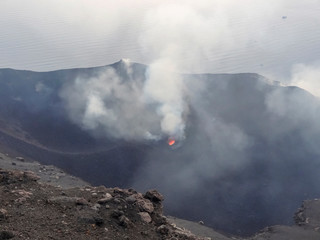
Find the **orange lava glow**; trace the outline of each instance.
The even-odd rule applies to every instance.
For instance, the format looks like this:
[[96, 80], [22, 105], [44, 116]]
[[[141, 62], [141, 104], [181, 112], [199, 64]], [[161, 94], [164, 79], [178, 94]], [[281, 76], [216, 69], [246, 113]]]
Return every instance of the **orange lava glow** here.
[[172, 146], [173, 145], [175, 144], [175, 139], [171, 138], [169, 138], [168, 141], [168, 145]]

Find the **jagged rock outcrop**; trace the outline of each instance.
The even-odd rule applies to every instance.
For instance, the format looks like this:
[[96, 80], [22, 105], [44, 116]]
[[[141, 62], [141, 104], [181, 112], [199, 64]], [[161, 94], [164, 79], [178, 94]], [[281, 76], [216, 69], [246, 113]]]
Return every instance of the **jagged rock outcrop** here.
[[301, 207], [299, 208], [294, 217], [295, 222], [298, 226], [302, 226], [309, 229], [313, 229], [319, 232], [320, 232], [320, 199], [316, 199], [312, 200], [308, 200], [304, 201]]
[[139, 193], [132, 189], [108, 188], [103, 186], [95, 187], [89, 186], [81, 188], [64, 189], [37, 182], [38, 178], [34, 173], [21, 171], [10, 171], [0, 169], [0, 239], [122, 239], [202, 239], [185, 230], [172, 226], [162, 214], [162, 203], [163, 199], [162, 195], [155, 190], [151, 190], [144, 194]]

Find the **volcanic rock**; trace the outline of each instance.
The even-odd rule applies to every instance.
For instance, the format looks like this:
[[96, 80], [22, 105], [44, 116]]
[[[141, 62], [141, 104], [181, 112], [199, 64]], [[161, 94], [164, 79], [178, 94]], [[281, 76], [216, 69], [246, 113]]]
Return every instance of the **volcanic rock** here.
[[152, 213], [154, 210], [154, 205], [147, 199], [139, 199], [135, 204], [137, 205], [141, 212], [145, 212]]
[[301, 207], [299, 208], [294, 217], [295, 223], [300, 226], [304, 226], [305, 227], [314, 229], [318, 231], [320, 230], [320, 199], [316, 199], [312, 200], [308, 200], [304, 201]]
[[99, 203], [94, 204], [91, 208], [92, 209], [96, 211], [100, 210], [101, 206]]
[[168, 235], [168, 234], [170, 230], [170, 228], [169, 227], [165, 225], [162, 225], [157, 228], [157, 232], [158, 232], [163, 235]]
[[112, 211], [111, 216], [115, 218], [120, 218], [123, 214], [124, 216], [124, 212], [120, 210], [119, 210], [115, 209], [117, 210]]
[[16, 160], [23, 162], [26, 160], [22, 157], [16, 157]]
[[137, 214], [141, 215], [140, 216], [142, 221], [148, 223], [150, 223], [152, 220], [152, 218], [151, 218], [149, 213], [147, 212], [141, 212]]
[[125, 199], [127, 203], [132, 204], [136, 202], [137, 200], [136, 195], [132, 195], [130, 196]]
[[13, 238], [15, 236], [12, 232], [8, 231], [0, 231], [0, 240], [4, 240]]
[[[143, 195], [132, 190], [120, 189], [97, 188], [93, 187], [63, 189], [42, 183], [39, 183], [31, 172], [0, 170], [0, 206], [6, 207], [0, 209], [0, 223], [1, 227], [0, 240], [13, 238], [18, 240], [31, 239], [131, 239], [135, 240], [146, 239], [154, 240], [169, 239], [176, 237], [175, 228], [167, 222], [165, 218], [162, 214], [162, 206], [158, 204], [154, 205], [150, 200], [143, 197]], [[97, 202], [104, 198], [110, 198], [112, 191], [117, 197], [112, 197], [113, 201], [108, 201], [108, 209], [102, 206]], [[15, 200], [23, 198], [23, 202], [18, 202]], [[96, 193], [97, 197], [92, 196], [92, 193]], [[162, 228], [157, 228], [162, 224]], [[117, 203], [114, 199], [118, 199]]]
[[8, 214], [7, 210], [3, 209], [0, 209], [0, 221], [3, 220], [5, 220], [7, 218]]
[[98, 200], [99, 205], [100, 204], [104, 204], [110, 201], [110, 199], [111, 201], [113, 197], [112, 196], [110, 193], [106, 193], [104, 197], [104, 198]]
[[85, 212], [87, 213], [82, 213], [81, 216], [78, 217], [78, 221], [79, 223], [88, 224], [95, 224], [99, 226], [103, 224], [104, 223], [104, 219], [99, 215], [95, 213], [89, 212]]
[[146, 192], [144, 196], [146, 198], [152, 201], [153, 202], [160, 202], [164, 200], [164, 197], [156, 190], [150, 190]]
[[128, 227], [130, 227], [128, 226], [132, 224], [131, 223], [129, 219], [123, 215], [119, 217], [119, 225], [120, 225], [127, 228]]
[[88, 201], [83, 198], [79, 197], [75, 197], [61, 196], [56, 196], [49, 199], [48, 198], [48, 203], [54, 203], [64, 205], [68, 204], [77, 205], [87, 205], [89, 204]]

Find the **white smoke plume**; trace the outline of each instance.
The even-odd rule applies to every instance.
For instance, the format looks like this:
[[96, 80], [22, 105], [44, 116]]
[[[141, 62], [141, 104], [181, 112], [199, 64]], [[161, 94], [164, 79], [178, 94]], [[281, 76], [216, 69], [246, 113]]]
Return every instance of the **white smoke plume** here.
[[183, 139], [184, 135], [184, 123], [187, 106], [184, 100], [182, 77], [179, 74], [168, 71], [163, 62], [158, 65], [154, 64], [148, 68], [147, 74], [147, 81], [144, 81], [143, 76], [140, 78], [133, 78], [132, 73], [131, 64], [129, 60], [122, 60], [120, 64], [125, 73], [125, 77], [121, 77], [113, 68], [107, 68], [97, 73], [97, 76], [87, 79], [80, 76], [72, 83], [64, 87], [60, 94], [66, 103], [67, 110], [72, 120], [83, 128], [99, 135], [104, 134], [112, 137], [138, 141], [145, 140], [158, 140], [164, 137], [173, 136], [179, 139]]
[[[67, 110], [70, 115], [71, 119], [82, 127], [92, 132], [96, 135], [140, 141], [146, 139], [156, 139], [160, 133], [158, 117], [151, 105], [146, 104], [143, 94], [143, 79], [124, 79], [116, 73], [113, 68], [107, 68], [99, 72], [96, 76], [89, 79], [80, 76], [72, 83], [64, 87], [60, 94], [66, 105]], [[131, 76], [130, 62], [124, 59], [121, 63], [127, 75]]]
[[[158, 112], [161, 118], [161, 126], [164, 133], [184, 139], [185, 119], [188, 114], [188, 107], [185, 101], [187, 97], [185, 93], [189, 91], [178, 73], [192, 73], [201, 72], [208, 68], [207, 63], [211, 62], [212, 54], [218, 53], [222, 50], [227, 54], [240, 48], [250, 51], [255, 48], [248, 43], [254, 41], [248, 36], [254, 36], [254, 40], [264, 44], [270, 31], [269, 21], [274, 21], [281, 15], [280, 10], [286, 5], [284, 1], [256, 2], [249, 0], [245, 4], [234, 1], [221, 1], [200, 1], [196, 3], [192, 1], [184, 1], [164, 2], [147, 11], [143, 22], [147, 26], [140, 36], [139, 41], [144, 58], [149, 62], [149, 68], [144, 93], [148, 99], [160, 105]], [[235, 19], [240, 19], [245, 15], [248, 20], [248, 26], [239, 33]], [[219, 64], [213, 63], [210, 71], [218, 72]]]
[[320, 63], [315, 63], [310, 65], [302, 64], [298, 64], [293, 66], [292, 72], [292, 76], [290, 84], [297, 86], [306, 90], [311, 93], [315, 96], [320, 97]]
[[143, 88], [144, 96], [146, 102], [153, 102], [161, 105], [157, 108], [157, 112], [161, 118], [161, 128], [163, 132], [168, 135], [177, 137], [182, 138], [184, 134], [184, 123], [183, 114], [187, 107], [184, 101], [183, 96], [183, 85], [181, 77], [178, 73], [170, 72], [166, 66], [170, 68], [175, 64], [172, 62], [166, 62], [160, 61], [153, 64], [149, 67], [147, 74], [147, 80]]
[[[148, 7], [140, 9], [137, 20], [143, 23], [142, 31], [138, 31], [138, 45], [144, 62], [148, 62], [149, 67], [146, 76], [146, 82], [133, 81], [122, 83], [116, 73], [108, 70], [97, 78], [88, 80], [82, 79], [76, 81], [75, 87], [81, 95], [87, 96], [86, 101], [77, 101], [71, 104], [74, 93], [62, 95], [68, 102], [69, 109], [79, 109], [73, 105], [84, 104], [77, 113], [72, 115], [74, 120], [86, 129], [94, 130], [106, 126], [104, 131], [113, 136], [131, 139], [141, 139], [145, 136], [158, 139], [165, 135], [173, 136], [179, 139], [184, 139], [185, 135], [186, 120], [188, 113], [187, 88], [180, 74], [186, 72], [193, 73], [208, 69], [207, 63], [211, 61], [213, 53], [221, 51], [228, 52], [234, 51], [238, 48], [251, 48], [248, 44], [251, 40], [247, 37], [253, 35], [257, 41], [263, 41], [270, 30], [267, 26], [267, 21], [279, 15], [279, 10], [283, 5], [283, 1], [272, 1], [272, 4], [262, 2], [258, 5], [249, 0], [244, 4], [240, 4], [235, 1], [200, 1], [196, 3], [192, 1], [165, 1], [161, 3], [153, 3], [153, 8]], [[250, 23], [245, 32], [240, 34], [233, 19], [239, 19], [246, 15]], [[136, 16], [128, 10], [127, 18], [118, 19], [120, 10], [117, 6], [114, 16], [114, 25], [130, 21]], [[114, 107], [119, 105], [106, 106], [106, 102], [111, 99], [110, 95], [113, 91], [117, 93], [114, 97], [122, 102], [121, 107], [115, 111]], [[151, 105], [155, 108], [151, 118], [147, 119], [146, 109], [152, 108]], [[256, 34], [250, 34], [261, 28], [265, 30]], [[138, 118], [131, 112], [142, 113]], [[215, 72], [215, 68], [219, 65], [214, 64], [211, 71]], [[116, 31], [116, 27], [110, 28], [110, 32]], [[108, 83], [105, 79], [109, 79], [113, 83]], [[157, 129], [159, 121], [161, 130]], [[260, 14], [263, 8], [264, 15]], [[131, 122], [125, 125], [125, 121]], [[131, 102], [128, 97], [132, 97]]]
[[[199, 9], [191, 7], [189, 4], [176, 4], [166, 3], [146, 13], [145, 22], [152, 27], [147, 29], [140, 37], [140, 43], [146, 58], [150, 59], [150, 66], [147, 73], [146, 83], [144, 87], [144, 94], [147, 100], [159, 104], [157, 111], [161, 118], [161, 126], [163, 133], [178, 139], [184, 139], [185, 135], [185, 120], [188, 113], [188, 106], [186, 100], [186, 87], [180, 73], [186, 69], [191, 72], [198, 68], [200, 60], [206, 57], [206, 53], [220, 43], [221, 38], [214, 38], [215, 34], [211, 35], [204, 35], [203, 32], [210, 32], [215, 24], [215, 20], [218, 14], [212, 12], [211, 15], [203, 16]], [[220, 31], [228, 28], [221, 28], [221, 21], [215, 31]], [[224, 45], [229, 45], [226, 41]]]

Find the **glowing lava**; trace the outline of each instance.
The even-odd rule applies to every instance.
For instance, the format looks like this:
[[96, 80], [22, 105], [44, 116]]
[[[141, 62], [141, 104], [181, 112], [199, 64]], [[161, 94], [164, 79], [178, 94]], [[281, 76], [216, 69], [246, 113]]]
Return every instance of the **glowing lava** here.
[[175, 144], [175, 139], [173, 138], [169, 138], [168, 141], [167, 141], [169, 146], [171, 146]]

